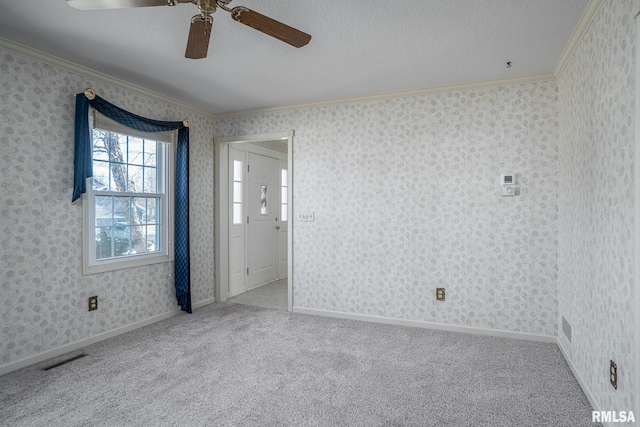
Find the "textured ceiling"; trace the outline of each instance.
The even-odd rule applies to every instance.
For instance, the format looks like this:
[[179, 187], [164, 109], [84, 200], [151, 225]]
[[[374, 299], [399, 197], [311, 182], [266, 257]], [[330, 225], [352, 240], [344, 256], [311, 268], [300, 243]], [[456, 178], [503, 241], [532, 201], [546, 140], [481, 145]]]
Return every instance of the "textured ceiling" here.
[[59, 57], [214, 113], [274, 107], [392, 91], [407, 90], [490, 79], [507, 78], [551, 72], [588, 4], [588, 0], [408, 0], [400, 2], [376, 0], [323, 1], [267, 0], [234, 0], [230, 6], [243, 5], [311, 34], [311, 42], [305, 47], [297, 49], [234, 21], [221, 9], [215, 13], [208, 57], [200, 60], [184, 59], [184, 53], [191, 17], [198, 12], [194, 5], [94, 11], [80, 11], [67, 6], [64, 0], [3, 1], [0, 17], [0, 36]]

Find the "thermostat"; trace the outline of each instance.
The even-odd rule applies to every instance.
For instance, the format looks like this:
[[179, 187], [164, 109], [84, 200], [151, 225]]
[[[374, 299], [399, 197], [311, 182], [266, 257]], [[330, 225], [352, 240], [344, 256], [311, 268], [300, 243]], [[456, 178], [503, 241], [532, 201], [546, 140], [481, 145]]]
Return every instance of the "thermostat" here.
[[501, 184], [504, 186], [513, 186], [517, 185], [517, 181], [516, 174], [512, 173], [504, 173], [502, 174], [501, 175]]

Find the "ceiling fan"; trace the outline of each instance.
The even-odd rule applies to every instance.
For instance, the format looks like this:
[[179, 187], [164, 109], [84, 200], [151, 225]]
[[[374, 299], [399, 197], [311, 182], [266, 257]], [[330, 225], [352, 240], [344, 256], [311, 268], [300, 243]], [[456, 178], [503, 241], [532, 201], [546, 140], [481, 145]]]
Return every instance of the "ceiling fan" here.
[[67, 4], [75, 8], [85, 10], [108, 9], [128, 8], [152, 6], [174, 6], [180, 3], [191, 3], [197, 5], [200, 13], [192, 18], [185, 55], [186, 58], [197, 59], [206, 57], [208, 48], [213, 19], [212, 15], [218, 7], [230, 13], [232, 18], [237, 21], [298, 48], [306, 45], [311, 39], [310, 35], [259, 13], [242, 6], [231, 8], [227, 7], [231, 0], [67, 0]]

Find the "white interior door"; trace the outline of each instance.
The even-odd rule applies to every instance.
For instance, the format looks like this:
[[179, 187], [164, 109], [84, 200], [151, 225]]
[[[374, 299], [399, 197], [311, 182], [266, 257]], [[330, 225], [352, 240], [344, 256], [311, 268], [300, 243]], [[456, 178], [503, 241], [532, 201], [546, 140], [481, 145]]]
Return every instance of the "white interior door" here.
[[246, 187], [245, 182], [246, 158], [246, 153], [235, 149], [230, 149], [229, 154], [229, 265], [229, 281], [228, 298], [232, 297], [246, 291], [247, 287], [245, 280], [247, 276], [246, 272], [245, 253], [245, 220], [244, 203]]
[[246, 203], [249, 218], [247, 234], [247, 257], [249, 273], [246, 288], [250, 289], [268, 282], [278, 279], [279, 275], [278, 263], [279, 259], [279, 224], [277, 220], [280, 210], [280, 172], [278, 159], [250, 152], [248, 156], [249, 171], [247, 181], [249, 186]]

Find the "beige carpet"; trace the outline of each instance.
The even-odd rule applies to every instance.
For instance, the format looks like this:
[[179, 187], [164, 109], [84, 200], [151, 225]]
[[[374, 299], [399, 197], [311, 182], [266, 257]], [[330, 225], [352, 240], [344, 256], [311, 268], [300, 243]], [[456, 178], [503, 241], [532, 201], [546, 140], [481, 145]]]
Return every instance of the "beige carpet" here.
[[43, 372], [53, 360], [0, 377], [0, 424], [13, 427], [30, 426], [408, 426], [461, 427], [591, 426], [591, 407], [555, 344], [523, 341], [303, 315], [238, 304], [217, 303], [84, 348], [87, 356]]

